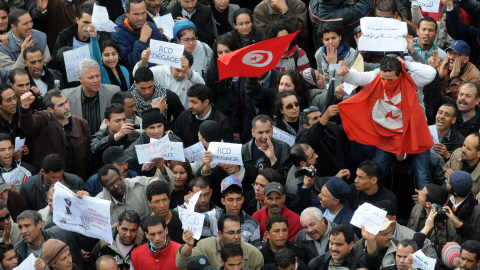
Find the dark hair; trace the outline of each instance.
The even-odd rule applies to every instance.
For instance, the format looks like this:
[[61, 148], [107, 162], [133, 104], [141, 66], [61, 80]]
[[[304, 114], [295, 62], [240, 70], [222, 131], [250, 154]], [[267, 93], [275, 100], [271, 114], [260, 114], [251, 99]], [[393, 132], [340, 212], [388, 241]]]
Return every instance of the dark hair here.
[[330, 232], [330, 235], [336, 236], [342, 233], [345, 239], [345, 242], [348, 244], [354, 242], [354, 232], [352, 228], [349, 225], [345, 224], [340, 224], [333, 227]]
[[10, 71], [8, 77], [9, 75], [9, 80], [11, 84], [15, 84], [15, 77], [21, 75], [27, 75], [28, 77], [28, 73], [26, 69], [22, 68], [16, 68]]
[[413, 254], [414, 253], [418, 250], [418, 246], [416, 242], [414, 240], [410, 239], [405, 239], [401, 240], [398, 244], [397, 247], [401, 245], [401, 246], [406, 247], [411, 246], [413, 250]]
[[183, 167], [185, 170], [187, 174], [187, 180], [185, 184], [185, 185], [189, 186], [190, 183], [193, 177], [192, 169], [190, 163], [186, 157], [184, 162], [172, 160], [170, 163], [170, 169], [172, 170], [177, 166], [179, 165]]
[[[9, 141], [13, 144], [13, 142], [12, 137], [8, 134], [4, 133], [0, 133], [0, 142], [8, 140]], [[1, 90], [0, 93], [1, 95]], [[2, 209], [1, 207], [0, 209]]]
[[222, 198], [225, 199], [226, 196], [233, 193], [234, 194], [239, 194], [243, 196], [243, 191], [241, 187], [237, 185], [231, 185], [221, 193]]
[[284, 105], [283, 103], [283, 99], [290, 96], [295, 96], [297, 100], [297, 102], [299, 102], [299, 98], [294, 90], [286, 90], [286, 91], [278, 92], [276, 95], [274, 105], [276, 113], [277, 121], [281, 121], [282, 117], [283, 119], [283, 114], [281, 113], [281, 109], [282, 111]]
[[124, 113], [125, 111], [124, 107], [122, 104], [116, 103], [112, 103], [107, 105], [105, 111], [104, 118], [110, 121], [111, 117], [111, 114], [117, 114]]
[[7, 16], [10, 12], [10, 8], [7, 2], [1, 1], [0, 2], [0, 10], [2, 10], [6, 12], [7, 14]]
[[[454, 105], [450, 103], [445, 103], [440, 106], [444, 106], [448, 107], [453, 108], [454, 112], [452, 116], [455, 118], [457, 117], [457, 111]], [[439, 108], [440, 110], [440, 107]], [[438, 113], [438, 110], [437, 111]]]
[[273, 224], [276, 223], [285, 223], [287, 226], [288, 229], [288, 221], [284, 216], [278, 215], [274, 215], [267, 219], [266, 224], [266, 231], [270, 232], [271, 229]]
[[[288, 32], [288, 34], [290, 34], [294, 32], [291, 26], [284, 20], [277, 20], [270, 22], [267, 26], [265, 30], [265, 39], [269, 39], [277, 37], [277, 36], [279, 32], [284, 30]], [[290, 44], [288, 48], [292, 48], [293, 46], [297, 44], [296, 38], [294, 38]]]
[[280, 173], [276, 170], [272, 168], [265, 168], [259, 170], [258, 175], [260, 175], [270, 182], [277, 182], [283, 185], [285, 185], [285, 181]]
[[376, 177], [379, 181], [382, 175], [382, 171], [381, 168], [379, 164], [372, 160], [368, 160], [359, 164], [358, 169], [359, 169], [365, 173], [369, 178]]
[[118, 223], [121, 225], [123, 222], [124, 221], [135, 224], [138, 226], [140, 225], [141, 221], [141, 219], [139, 215], [133, 210], [127, 210], [123, 212], [118, 216]]
[[479, 98], [480, 96], [480, 84], [476, 82], [472, 81], [465, 81], [461, 84], [460, 88], [461, 87], [465, 85], [471, 85], [469, 86], [476, 89], [476, 93], [475, 98]]
[[167, 228], [166, 219], [159, 215], [152, 215], [154, 216], [149, 216], [143, 221], [142, 228], [143, 232], [149, 233], [148, 232], [148, 228], [151, 227], [161, 224], [164, 230], [165, 229]]
[[45, 157], [44, 158], [42, 162], [42, 169], [46, 172], [44, 173], [52, 172], [56, 173], [61, 171], [65, 169], [65, 164], [62, 158], [59, 154], [50, 154]]
[[343, 28], [340, 24], [333, 22], [326, 22], [328, 23], [323, 23], [321, 27], [318, 29], [316, 37], [317, 37], [318, 42], [322, 41], [321, 44], [323, 44], [323, 35], [331, 32], [335, 32], [341, 39], [339, 44], [343, 44], [345, 48], [349, 47], [348, 43], [348, 39]]
[[239, 256], [241, 256], [243, 259], [243, 250], [240, 244], [235, 242], [230, 242], [223, 245], [220, 252], [221, 258], [225, 264], [228, 259], [229, 258], [233, 258]]
[[251, 10], [247, 8], [240, 8], [235, 11], [233, 15], [234, 19], [233, 25], [234, 24], [236, 25], [237, 18], [242, 14], [247, 14], [250, 18], [252, 25], [253, 23], [253, 15]]
[[474, 253], [476, 261], [480, 260], [480, 242], [473, 240], [466, 240], [461, 246], [461, 251], [465, 250], [470, 253]]
[[301, 125], [305, 124], [309, 125], [309, 120], [308, 115], [314, 112], [320, 111], [321, 110], [317, 107], [315, 106], [311, 106], [303, 110], [302, 111], [299, 116], [299, 120]]
[[124, 91], [121, 91], [116, 93], [112, 96], [111, 103], [118, 103], [124, 105], [125, 103], [125, 99], [132, 98], [134, 98], [132, 94], [128, 92]]
[[76, 18], [80, 18], [79, 19], [84, 15], [82, 14], [86, 13], [92, 16], [93, 12], [94, 4], [92, 3], [83, 3], [78, 9], [76, 13]]
[[8, 211], [8, 207], [6, 203], [2, 200], [0, 200], [0, 210], [3, 209], [7, 208]]
[[55, 97], [60, 98], [64, 95], [62, 91], [57, 89], [53, 89], [48, 91], [45, 93], [43, 101], [46, 108], [50, 108], [54, 109], [55, 104], [52, 102], [52, 98]]
[[280, 84], [280, 81], [283, 76], [289, 76], [291, 80], [295, 87], [294, 91], [296, 92], [301, 108], [307, 108], [309, 104], [310, 98], [310, 90], [304, 78], [297, 69], [290, 69], [283, 72], [278, 76], [277, 85], [275, 89], [276, 89], [277, 92]]
[[177, 34], [177, 41], [181, 39], [186, 33], [188, 31], [193, 31], [196, 35], [196, 29], [192, 26], [188, 25], [183, 27], [182, 28]]
[[20, 8], [15, 8], [9, 13], [8, 17], [8, 21], [9, 25], [13, 25], [18, 26], [19, 21], [19, 17], [20, 17], [26, 14], [30, 14], [29, 13], [27, 10]]
[[190, 181], [189, 185], [191, 190], [193, 190], [193, 187], [197, 187], [201, 189], [207, 188], [207, 187], [211, 188], [210, 184], [210, 180], [207, 178], [203, 176], [197, 176]]
[[121, 175], [119, 171], [114, 165], [110, 164], [107, 164], [103, 166], [98, 170], [97, 175], [98, 180], [99, 180], [103, 187], [106, 187], [101, 179], [101, 175], [102, 176], [108, 175], [109, 170], [114, 170], [119, 176]]
[[476, 146], [476, 148], [475, 146], [477, 152], [480, 151], [480, 133], [476, 132], [469, 134], [469, 136], [471, 135], [476, 136], [478, 140], [478, 144]]
[[417, 27], [420, 28], [420, 26], [423, 21], [432, 22], [434, 23], [435, 27], [435, 32], [437, 32], [438, 28], [437, 21], [431, 17], [430, 16], [426, 16], [419, 20]]
[[187, 97], [195, 97], [201, 101], [202, 102], [203, 102], [208, 99], [210, 102], [211, 97], [211, 93], [210, 88], [203, 84], [195, 84], [188, 89], [187, 93]]
[[439, 205], [443, 205], [445, 202], [447, 198], [447, 194], [445, 190], [441, 187], [435, 184], [431, 183], [425, 186], [427, 193], [425, 197], [426, 202], [435, 203]]
[[130, 4], [138, 4], [144, 2], [144, 0], [126, 0], [125, 3], [125, 9], [129, 14], [130, 10]]
[[148, 82], [154, 81], [154, 75], [150, 68], [146, 67], [141, 67], [137, 69], [134, 75], [134, 77], [135, 83]]
[[26, 210], [21, 213], [21, 214], [17, 216], [17, 222], [18, 224], [20, 220], [29, 218], [36, 227], [41, 220], [42, 222], [42, 218], [41, 214], [36, 211], [32, 210]]
[[275, 265], [279, 268], [285, 269], [290, 266], [295, 264], [296, 262], [296, 257], [294, 253], [291, 249], [287, 248], [284, 248], [279, 250], [275, 253], [274, 258]]
[[396, 58], [398, 57], [385, 56], [380, 63], [380, 70], [385, 72], [389, 72], [394, 71], [396, 76], [400, 76], [400, 75], [402, 71], [402, 67], [401, 62]]
[[[2, 263], [6, 253], [11, 250], [14, 250], [14, 246], [11, 244], [7, 244], [2, 242], [1, 244], [0, 242], [0, 263]], [[16, 251], [15, 254], [17, 255]]]
[[2, 96], [3, 92], [9, 89], [11, 89], [13, 92], [13, 89], [11, 85], [7, 83], [2, 83], [4, 84], [0, 84], [0, 104], [3, 104], [3, 98]]
[[232, 221], [241, 223], [241, 220], [239, 216], [235, 214], [227, 213], [223, 213], [218, 220], [217, 227], [219, 231], [223, 233], [225, 220], [226, 221]]
[[289, 157], [295, 167], [298, 167], [302, 161], [307, 162], [308, 160], [308, 158], [305, 152], [309, 149], [310, 146], [308, 144], [302, 143], [297, 143], [291, 147]]
[[218, 57], [218, 56], [217, 46], [220, 44], [225, 46], [229, 48], [232, 52], [239, 49], [236, 43], [233, 38], [229, 33], [224, 33], [226, 34], [223, 34], [218, 37], [217, 38], [214, 44], [212, 49], [213, 49], [214, 58], [212, 60], [215, 65], [216, 65]]
[[[67, 51], [73, 50], [73, 47], [65, 46], [57, 50], [52, 53], [52, 57], [50, 61], [46, 64], [46, 67], [52, 69], [57, 70], [61, 72], [63, 81], [68, 82], [67, 77], [63, 53]], [[49, 90], [47, 93], [50, 92]]]
[[32, 46], [30, 46], [24, 49], [23, 54], [23, 56], [22, 54], [24, 60], [27, 61], [26, 59], [27, 59], [26, 57], [28, 53], [34, 53], [38, 51], [42, 52], [42, 57], [43, 55], [43, 53], [40, 48], [34, 45]]
[[379, 0], [378, 2], [377, 0], [376, 8], [381, 11], [384, 12], [391, 12], [391, 14], [395, 14], [395, 13], [397, 10], [397, 8], [395, 0]]
[[148, 202], [151, 202], [152, 201], [152, 197], [156, 195], [166, 194], [169, 199], [170, 197], [170, 190], [168, 184], [163, 181], [152, 181], [147, 187], [146, 191], [146, 195]]
[[189, 51], [184, 50], [183, 55], [185, 56], [189, 63], [189, 67], [191, 67], [194, 63], [194, 58], [192, 54], [193, 53], [187, 52]]
[[110, 255], [103, 255], [101, 256], [97, 259], [95, 263], [96, 269], [97, 270], [99, 270], [100, 266], [100, 265], [104, 260], [108, 260], [110, 259], [114, 261], [116, 265], [116, 262], [114, 258]]
[[108, 47], [113, 47], [116, 51], [119, 56], [120, 52], [120, 49], [118, 45], [114, 40], [110, 39], [105, 39], [100, 45], [100, 50], [103, 55], [104, 50]]
[[269, 116], [262, 114], [255, 116], [252, 121], [252, 129], [255, 130], [256, 122], [260, 121], [261, 123], [265, 123], [270, 122], [270, 125], [273, 126], [272, 122], [273, 122], [271, 118]]

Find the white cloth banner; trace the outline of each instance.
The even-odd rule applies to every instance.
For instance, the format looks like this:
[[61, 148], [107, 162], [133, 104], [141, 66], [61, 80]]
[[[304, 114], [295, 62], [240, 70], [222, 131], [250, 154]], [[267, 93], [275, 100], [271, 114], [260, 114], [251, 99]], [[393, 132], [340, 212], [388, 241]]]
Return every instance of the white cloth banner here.
[[376, 207], [368, 203], [364, 203], [355, 211], [350, 223], [355, 226], [361, 228], [361, 225], [363, 225], [366, 231], [371, 233], [377, 235], [383, 223], [383, 221], [387, 214], [387, 211]]
[[163, 65], [169, 66], [177, 68], [181, 68], [181, 58], [183, 55], [184, 49], [184, 45], [177, 44], [160, 41], [151, 39], [150, 44], [151, 51], [148, 62]]
[[182, 207], [178, 207], [179, 217], [182, 223], [182, 228], [185, 230], [189, 230], [189, 231], [194, 233], [194, 238], [198, 240], [200, 239], [203, 227], [205, 216], [204, 214], [194, 212], [186, 209]]
[[116, 32], [115, 28], [117, 25], [109, 19], [107, 8], [96, 4], [94, 4], [94, 6], [92, 16], [92, 23], [91, 21], [92, 26], [94, 26], [96, 31]]
[[17, 166], [17, 168], [10, 172], [4, 173], [2, 174], [2, 178], [3, 178], [5, 182], [11, 185], [13, 184], [22, 186], [20, 185], [22, 184], [19, 180], [17, 184], [15, 180], [19, 171], [20, 166]]
[[398, 20], [389, 18], [373, 17], [365, 17], [360, 20], [361, 30], [363, 34], [360, 38], [358, 46], [358, 51], [378, 51], [382, 52], [389, 51], [404, 51], [407, 46], [407, 40], [402, 36], [408, 33], [407, 24]]
[[184, 154], [186, 159], [187, 158], [190, 161], [188, 162], [198, 161], [202, 161], [202, 159], [203, 155], [206, 151], [203, 145], [199, 142], [189, 147], [184, 149]]
[[173, 35], [173, 30], [175, 22], [170, 12], [167, 14], [162, 16], [156, 17], [153, 18], [154, 21], [157, 27], [163, 29], [163, 35], [165, 35], [169, 40], [174, 38]]
[[415, 1], [412, 1], [412, 6], [420, 6], [421, 9], [425, 12], [427, 12], [438, 13], [440, 4], [440, 0], [419, 0]]
[[210, 142], [209, 146], [208, 151], [210, 151], [213, 156], [212, 162], [217, 163], [222, 163], [239, 165], [243, 165], [241, 150], [242, 144], [226, 143], [214, 142]]
[[85, 45], [83, 46], [73, 50], [63, 52], [65, 66], [67, 77], [68, 82], [79, 81], [77, 68], [80, 63], [83, 59], [91, 58], [90, 55], [90, 51], [89, 46], [91, 45]]
[[273, 127], [273, 138], [274, 138], [281, 141], [287, 143], [291, 148], [295, 143], [295, 139], [296, 137], [276, 127]]

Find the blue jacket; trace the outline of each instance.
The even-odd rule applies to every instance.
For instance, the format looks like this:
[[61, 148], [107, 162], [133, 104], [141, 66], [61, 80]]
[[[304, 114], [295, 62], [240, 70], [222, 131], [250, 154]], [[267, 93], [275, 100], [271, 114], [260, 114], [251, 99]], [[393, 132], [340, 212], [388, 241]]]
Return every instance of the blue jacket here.
[[158, 29], [156, 25], [152, 23], [147, 21], [146, 23], [148, 23], [152, 29], [152, 34], [147, 43], [140, 41], [140, 34], [125, 25], [124, 21], [126, 17], [126, 13], [116, 19], [115, 24], [117, 23], [116, 32], [111, 33], [111, 38], [119, 45], [120, 49], [120, 56], [122, 60], [123, 65], [129, 70], [133, 70], [136, 63], [140, 61], [142, 52], [149, 47], [150, 39], [162, 40], [162, 36]]
[[458, 13], [454, 9], [446, 12], [446, 26], [448, 34], [455, 40], [462, 40], [466, 42], [470, 46], [471, 52], [468, 60], [476, 66], [479, 67], [480, 63], [480, 45], [478, 41], [480, 34], [480, 29], [475, 27], [469, 26], [462, 21]]
[[[103, 187], [98, 178], [98, 174], [94, 174], [88, 179], [84, 185], [83, 189], [89, 193], [91, 197], [95, 197], [97, 195], [102, 191], [103, 191]], [[137, 176], [137, 172], [128, 169], [127, 178], [133, 178]]]
[[[6, 35], [8, 36], [10, 42], [9, 42], [7, 46], [0, 46], [0, 52], [5, 54], [11, 57], [11, 59], [15, 62], [18, 58], [19, 57], [21, 52], [21, 48], [15, 41], [13, 33], [13, 32], [12, 28]], [[45, 53], [45, 49], [47, 45], [47, 38], [46, 34], [37, 30], [33, 29], [32, 32], [32, 38], [36, 46], [40, 48], [43, 54]]]

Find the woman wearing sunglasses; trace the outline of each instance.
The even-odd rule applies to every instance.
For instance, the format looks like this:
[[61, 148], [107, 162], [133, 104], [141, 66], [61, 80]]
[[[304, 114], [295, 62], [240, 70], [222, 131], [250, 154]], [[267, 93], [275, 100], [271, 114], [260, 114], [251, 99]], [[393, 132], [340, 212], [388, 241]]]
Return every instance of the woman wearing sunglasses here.
[[300, 105], [297, 98], [295, 91], [288, 90], [286, 91], [278, 92], [275, 103], [276, 113], [276, 121], [275, 126], [280, 129], [286, 132], [295, 136], [302, 128], [299, 121]]

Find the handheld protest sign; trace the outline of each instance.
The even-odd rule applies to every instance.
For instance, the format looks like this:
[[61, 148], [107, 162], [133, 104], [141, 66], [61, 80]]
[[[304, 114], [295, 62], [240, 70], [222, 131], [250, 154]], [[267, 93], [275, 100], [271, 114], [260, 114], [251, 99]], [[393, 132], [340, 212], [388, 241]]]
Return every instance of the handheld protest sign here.
[[214, 142], [210, 142], [208, 150], [212, 153], [213, 157], [212, 162], [218, 163], [222, 163], [239, 165], [243, 165], [241, 153], [241, 149], [242, 145], [241, 144], [227, 143]]
[[151, 39], [150, 42], [150, 47], [151, 51], [148, 62], [163, 65], [169, 66], [177, 68], [181, 68], [181, 58], [183, 55], [184, 49], [184, 45], [177, 44], [160, 41]]

